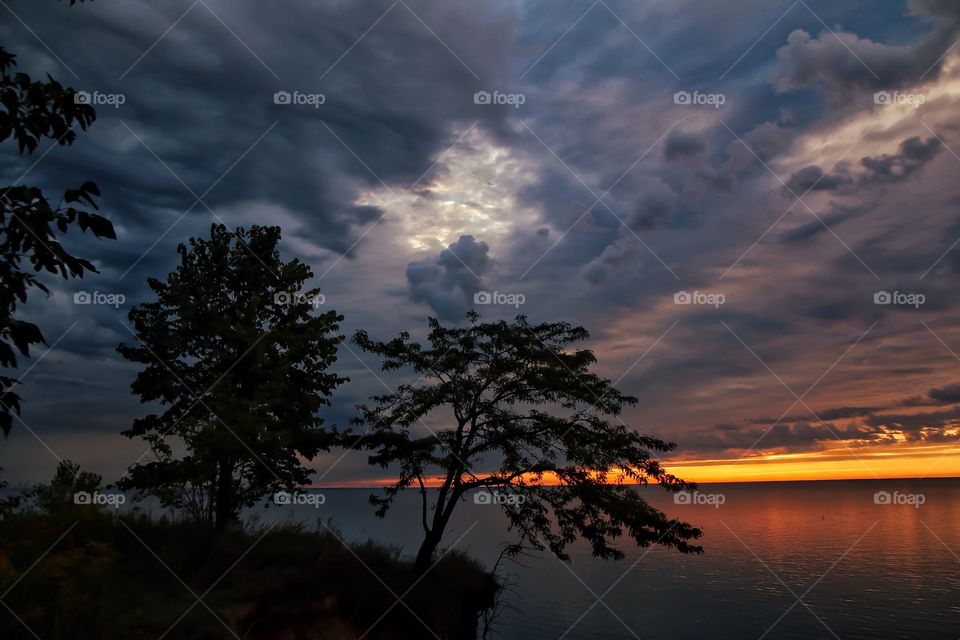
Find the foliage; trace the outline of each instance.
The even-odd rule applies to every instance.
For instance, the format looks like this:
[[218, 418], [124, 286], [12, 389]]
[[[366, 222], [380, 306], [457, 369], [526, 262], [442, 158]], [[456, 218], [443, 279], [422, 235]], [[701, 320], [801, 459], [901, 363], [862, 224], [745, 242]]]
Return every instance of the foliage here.
[[34, 506], [45, 513], [52, 514], [61, 513], [76, 509], [75, 497], [77, 493], [84, 492], [90, 494], [97, 492], [101, 487], [102, 477], [94, 473], [81, 470], [79, 465], [68, 460], [61, 460], [50, 483], [38, 486], [32, 494]]
[[[13, 184], [0, 188], [0, 368], [18, 367], [18, 355], [29, 358], [31, 346], [45, 341], [39, 326], [15, 317], [19, 305], [26, 303], [31, 288], [50, 293], [37, 274], [44, 271], [63, 278], [82, 277], [86, 271], [98, 272], [91, 261], [71, 254], [62, 244], [59, 235], [75, 228], [99, 238], [116, 239], [113, 227], [109, 220], [95, 213], [100, 192], [96, 184], [88, 181], [74, 189], [67, 189], [58, 204], [53, 205], [39, 188], [20, 184], [32, 166]], [[0, 46], [0, 143], [10, 138], [15, 141], [20, 154], [32, 155], [43, 140], [48, 139], [59, 145], [72, 145], [77, 136], [76, 127], [85, 130], [94, 122], [95, 112], [91, 107], [77, 102], [73, 88], [66, 88], [48, 75], [46, 81], [36, 81], [23, 72], [15, 72], [16, 56]], [[15, 415], [19, 415], [21, 408], [20, 396], [13, 390], [20, 381], [10, 376], [0, 376], [0, 431], [8, 435]]]
[[[653, 452], [671, 451], [676, 445], [628, 429], [618, 418], [623, 406], [635, 404], [637, 399], [621, 394], [609, 381], [589, 371], [597, 359], [589, 349], [568, 350], [589, 336], [585, 329], [561, 322], [532, 325], [521, 315], [512, 322], [481, 323], [473, 311], [465, 328], [447, 328], [430, 318], [427, 345], [411, 342], [406, 331], [389, 342], [373, 342], [363, 330], [352, 339], [361, 349], [381, 357], [383, 371], [409, 369], [421, 377], [416, 384], [403, 384], [393, 393], [373, 397], [371, 405], [360, 406], [361, 421], [370, 427], [364, 441], [371, 450], [370, 463], [384, 467], [399, 465], [399, 478], [381, 497], [371, 497], [382, 517], [399, 491], [412, 485], [420, 488], [424, 541], [417, 558], [421, 567], [426, 567], [456, 506], [469, 490], [492, 490], [519, 539], [538, 549], [546, 547], [565, 560], [564, 546], [578, 538], [588, 540], [596, 557], [617, 559], [624, 556], [612, 543], [625, 533], [639, 545], [661, 544], [687, 553], [701, 550], [690, 542], [702, 533], [687, 523], [671, 519], [647, 503], [629, 484], [645, 485], [652, 480], [671, 492], [694, 486], [666, 472]], [[428, 428], [425, 420], [440, 409], [450, 424], [437, 430]], [[426, 485], [431, 475], [438, 475], [440, 486], [431, 505]]]
[[[282, 263], [277, 247], [280, 237], [280, 227], [253, 226], [249, 231], [213, 225], [210, 239], [190, 239], [189, 246], [179, 245], [180, 265], [162, 282], [152, 278], [147, 281], [157, 300], [134, 307], [129, 315], [138, 344], [118, 346], [125, 358], [144, 366], [130, 387], [143, 403], [159, 403], [165, 410], [136, 420], [124, 436], [144, 438], [158, 459], [132, 467], [120, 487], [154, 492], [164, 504], [187, 511], [222, 528], [235, 519], [239, 511], [272, 492], [306, 483], [312, 471], [305, 468], [300, 458], [311, 459], [334, 442], [317, 412], [329, 403], [330, 393], [345, 379], [329, 371], [342, 337], [336, 334], [342, 317], [333, 310], [315, 314], [313, 301], [321, 300], [318, 288], [302, 292], [305, 281], [313, 275], [309, 267], [298, 260]], [[183, 458], [174, 456], [174, 446], [185, 446]]]

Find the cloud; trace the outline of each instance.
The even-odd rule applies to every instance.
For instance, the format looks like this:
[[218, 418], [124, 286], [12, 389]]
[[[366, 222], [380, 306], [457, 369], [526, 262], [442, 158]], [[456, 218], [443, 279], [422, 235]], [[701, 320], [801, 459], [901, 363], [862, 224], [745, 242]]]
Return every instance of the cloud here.
[[585, 280], [593, 285], [600, 285], [606, 283], [610, 277], [628, 271], [639, 269], [643, 263], [642, 248], [634, 239], [625, 237], [617, 242], [607, 246], [600, 255], [593, 259], [583, 268], [582, 273]]
[[[832, 202], [828, 209], [820, 213], [809, 222], [794, 227], [780, 234], [780, 240], [785, 243], [799, 243], [806, 242], [819, 237], [825, 233], [827, 234], [838, 225], [855, 217], [867, 214], [871, 211], [871, 207], [864, 205], [846, 206]], [[795, 188], [793, 192], [798, 196], [803, 196], [805, 190], [798, 191]]]
[[792, 174], [787, 182], [787, 188], [799, 197], [810, 191], [831, 191], [852, 182], [850, 176], [837, 172], [825, 174], [819, 166], [809, 165]]
[[960, 421], [960, 405], [956, 405], [947, 409], [937, 411], [908, 414], [885, 414], [870, 416], [864, 421], [866, 425], [883, 428], [896, 431], [911, 439], [919, 440], [925, 438], [927, 433], [939, 431], [949, 427], [955, 427]]
[[896, 153], [862, 157], [860, 161], [861, 173], [853, 175], [847, 163], [840, 162], [832, 172], [826, 175], [818, 165], [809, 165], [793, 173], [788, 180], [784, 192], [790, 198], [801, 196], [809, 192], [842, 190], [853, 185], [864, 186], [893, 183], [905, 180], [917, 173], [935, 158], [942, 150], [943, 146], [939, 138], [929, 137], [925, 140], [918, 136], [914, 136], [901, 142]]
[[[821, 420], [828, 422], [837, 420], [868, 416], [877, 412], [883, 409], [883, 407], [870, 407], [853, 406], [849, 407], [837, 407], [815, 412], [817, 416]], [[780, 419], [780, 423], [789, 423], [806, 422], [813, 419], [813, 414], [808, 413], [786, 416]], [[778, 421], [774, 418], [766, 417], [760, 418], [752, 418], [746, 421], [753, 424], [772, 424]]]
[[837, 92], [848, 90], [853, 87], [873, 90], [889, 86], [895, 86], [907, 80], [913, 81], [924, 71], [908, 46], [890, 46], [846, 32], [833, 33], [826, 31], [815, 37], [803, 29], [797, 29], [790, 34], [785, 45], [776, 52], [781, 64], [774, 73], [773, 80], [777, 90], [784, 91], [806, 88], [813, 85], [822, 84]]
[[[536, 321], [568, 320], [590, 329], [603, 372], [642, 401], [624, 419], [706, 453], [748, 448], [793, 400], [724, 324], [799, 393], [851, 348], [817, 389], [820, 415], [851, 445], [887, 442], [900, 432], [881, 421], [891, 398], [915, 394], [919, 406], [953, 406], [944, 386], [955, 364], [917, 320], [945, 319], [937, 329], [947, 344], [960, 344], [954, 287], [960, 248], [947, 252], [958, 235], [956, 167], [916, 114], [950, 141], [956, 131], [957, 3], [946, 1], [835, 3], [821, 12], [835, 36], [799, 6], [757, 42], [773, 20], [756, 0], [735, 0], [736, 24], [720, 19], [732, 9], [614, 0], [609, 5], [657, 54], [655, 58], [622, 23], [599, 5], [559, 39], [586, 9], [572, 0], [470, 3], [463, 0], [407, 0], [410, 10], [389, 1], [295, 3], [279, 11], [255, 0], [207, 3], [231, 30], [198, 4], [124, 78], [118, 79], [190, 5], [139, 1], [74, 7], [25, 3], [17, 12], [78, 74], [77, 89], [125, 92], [123, 109], [100, 109], [98, 123], [71, 148], [54, 148], [29, 176], [31, 182], [62, 187], [95, 178], [122, 239], [113, 244], [68, 237], [71, 247], [95, 258], [103, 273], [30, 302], [23, 312], [43, 325], [51, 342], [82, 320], [29, 376], [25, 420], [42, 431], [81, 430], [89, 415], [112, 430], [143, 410], [129, 396], [130, 369], [112, 350], [124, 334], [124, 310], [77, 308], [63, 301], [79, 289], [123, 292], [131, 304], [143, 301], [146, 275], [161, 277], [173, 267], [175, 243], [206, 233], [214, 216], [195, 195], [229, 224], [276, 223], [284, 228], [283, 258], [299, 257], [312, 265], [330, 306], [346, 316], [344, 332], [362, 327], [383, 336], [421, 325], [425, 311], [458, 322], [487, 281], [526, 293], [528, 314]], [[835, 439], [812, 417], [795, 408], [764, 445], [814, 451]], [[73, 78], [17, 21], [6, 21], [0, 34], [33, 74]], [[908, 89], [930, 68], [920, 88], [928, 102], [906, 115], [873, 104], [871, 91]], [[929, 301], [919, 310], [873, 305], [874, 291], [920, 288], [918, 276], [946, 253], [921, 286]], [[61, 362], [89, 367], [101, 380], [66, 421], [58, 411], [76, 386]], [[361, 366], [331, 410], [348, 417], [353, 403], [378, 389]], [[675, 90], [721, 91], [728, 98], [721, 110], [672, 103]], [[677, 290], [725, 293], [722, 308], [672, 304]], [[473, 104], [473, 93], [479, 90], [524, 93], [522, 107]], [[321, 107], [273, 104], [279, 90], [325, 94]], [[12, 182], [29, 166], [13, 153], [0, 155], [0, 169]], [[785, 180], [827, 226], [800, 205], [784, 215], [793, 198], [771, 171]], [[828, 170], [847, 148], [850, 159]], [[775, 416], [764, 424], [744, 416]], [[337, 367], [356, 366], [348, 354]], [[880, 76], [879, 82], [848, 48]], [[852, 346], [879, 319], [869, 337]]]
[[931, 389], [923, 396], [913, 396], [901, 402], [901, 406], [917, 406], [946, 405], [960, 403], [960, 384], [953, 384]]
[[675, 211], [678, 203], [678, 198], [676, 193], [663, 183], [655, 185], [643, 193], [632, 216], [628, 222], [632, 229], [653, 229], [665, 223]]
[[757, 453], [774, 451], [784, 453], [826, 449], [825, 443], [845, 442], [849, 444], [889, 444], [893, 439], [881, 430], [865, 426], [825, 426], [812, 419], [810, 420], [790, 423], [782, 422], [774, 426], [772, 420], [769, 426], [762, 428], [747, 428], [742, 425], [730, 424], [716, 425], [713, 429], [692, 434], [685, 439], [684, 451], [695, 451], [725, 452], [734, 455], [742, 455], [749, 451]]
[[472, 306], [474, 292], [481, 290], [481, 278], [488, 271], [491, 261], [488, 255], [489, 247], [484, 241], [477, 242], [473, 236], [467, 235], [461, 237], [440, 253], [438, 257], [412, 262], [408, 265], [406, 274], [410, 289], [410, 296], [412, 300], [425, 303], [443, 320], [460, 320]]
[[860, 181], [864, 184], [897, 182], [906, 179], [921, 169], [941, 152], [943, 146], [938, 138], [932, 136], [923, 141], [918, 135], [902, 141], [896, 154], [886, 154], [876, 157], [865, 157], [860, 160], [865, 172]]
[[752, 173], [761, 173], [767, 171], [758, 160], [768, 163], [775, 157], [788, 149], [797, 134], [796, 130], [781, 126], [775, 122], [763, 122], [757, 124], [736, 139], [729, 142], [725, 148], [726, 158], [721, 166], [721, 174], [728, 183]]
[[944, 404], [960, 403], [960, 383], [943, 387], [932, 389], [928, 392], [929, 397], [935, 401]]
[[[503, 56], [492, 52], [509, 37], [512, 17], [501, 2], [483, 8], [425, 0], [411, 4], [411, 11], [383, 0], [362, 5], [323, 2], [276, 11], [249, 0], [196, 6], [186, 14], [179, 6], [134, 2], [121, 6], [22, 8], [24, 22], [44, 25], [44, 36], [70, 53], [70, 66], [80, 78], [73, 78], [37, 44], [7, 25], [3, 34], [37, 75], [47, 71], [85, 91], [123, 92], [127, 99], [121, 109], [98, 108], [98, 121], [66, 155], [56, 154], [36, 168], [33, 179], [96, 179], [105, 186], [105, 203], [123, 225], [125, 243], [138, 243], [144, 251], [185, 212], [189, 213], [154, 251], [170, 251], [171, 240], [208, 225], [213, 214], [230, 221], [226, 212], [260, 203], [275, 205], [298, 221], [296, 234], [327, 250], [331, 261], [347, 250], [353, 258], [361, 231], [381, 214], [388, 199], [373, 206], [356, 206], [357, 190], [386, 183], [399, 191], [415, 182], [454, 139], [453, 132], [468, 116], [494, 131], [502, 129], [505, 111], [473, 105], [473, 92], [502, 73]], [[274, 104], [275, 92], [324, 95], [323, 105]], [[146, 26], [177, 24], [152, 48], [162, 31]], [[437, 36], [456, 43], [456, 56], [448, 52]], [[195, 201], [199, 194], [214, 213]], [[130, 263], [108, 265], [124, 271]], [[426, 28], [417, 16], [429, 16]], [[381, 14], [377, 27], [365, 32]], [[36, 60], [50, 60], [45, 69]]]
[[664, 157], [668, 160], [676, 160], [694, 157], [703, 153], [706, 148], [706, 144], [698, 135], [679, 131], [674, 131], [668, 137], [665, 142], [664, 149]]
[[776, 51], [781, 63], [772, 74], [772, 82], [779, 91], [790, 91], [819, 85], [828, 88], [834, 104], [849, 101], [856, 90], [873, 91], [885, 88], [906, 88], [916, 84], [929, 75], [935, 78], [943, 67], [945, 51], [952, 46], [960, 29], [960, 11], [955, 3], [944, 0], [911, 0], [908, 5], [913, 16], [933, 19], [933, 28], [916, 42], [909, 44], [888, 45], [841, 30], [825, 30], [815, 37], [803, 29], [796, 29], [787, 37], [787, 44]]

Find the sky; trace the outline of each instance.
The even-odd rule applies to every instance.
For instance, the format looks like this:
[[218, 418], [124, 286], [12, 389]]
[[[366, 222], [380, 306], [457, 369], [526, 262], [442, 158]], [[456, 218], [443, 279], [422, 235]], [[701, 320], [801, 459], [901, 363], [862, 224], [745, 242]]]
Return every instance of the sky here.
[[[42, 326], [49, 346], [22, 365], [24, 413], [0, 451], [5, 478], [18, 483], [45, 480], [63, 457], [114, 480], [144, 454], [145, 444], [118, 435], [148, 409], [129, 393], [137, 368], [116, 354], [116, 344], [132, 341], [126, 313], [149, 298], [147, 277], [162, 278], [177, 264], [176, 244], [209, 233], [210, 224], [282, 226], [282, 255], [310, 263], [328, 306], [345, 315], [344, 334], [364, 328], [375, 338], [424, 334], [428, 315], [456, 325], [473, 306], [488, 320], [525, 315], [533, 322], [565, 320], [588, 328], [600, 373], [640, 401], [620, 417], [631, 428], [679, 443], [667, 466], [697, 481], [960, 475], [960, 332], [955, 280], [960, 269], [960, 115], [960, 4], [946, 0], [878, 0], [769, 2], [458, 0], [311, 1], [195, 0], [78, 4], [7, 0], [0, 6], [0, 40], [31, 76], [50, 75], [90, 97], [98, 120], [71, 148], [43, 147], [30, 159], [6, 146], [0, 158], [2, 178], [58, 191], [94, 179], [119, 238], [115, 243], [69, 236], [67, 246], [93, 259], [101, 274], [67, 283], [50, 280], [51, 296], [33, 295], [21, 314]], [[352, 380], [338, 389], [327, 417], [342, 426], [366, 398], [405, 381], [346, 344], [335, 368]], [[318, 485], [374, 485], [391, 472], [370, 469], [363, 453], [331, 452], [312, 461]], [[74, 302], [85, 291], [95, 303]]]

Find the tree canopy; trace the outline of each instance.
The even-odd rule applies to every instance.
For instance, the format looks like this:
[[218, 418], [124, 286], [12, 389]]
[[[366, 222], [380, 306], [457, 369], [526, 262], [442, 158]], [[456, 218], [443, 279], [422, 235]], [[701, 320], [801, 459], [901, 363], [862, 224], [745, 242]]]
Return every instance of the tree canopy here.
[[[346, 379], [329, 371], [342, 338], [336, 333], [343, 318], [334, 311], [315, 312], [321, 297], [318, 289], [302, 290], [306, 281], [313, 276], [309, 267], [298, 260], [282, 262], [279, 253], [280, 228], [259, 226], [231, 231], [222, 225], [212, 225], [210, 239], [191, 238], [189, 246], [179, 245], [180, 265], [163, 281], [147, 280], [157, 300], [134, 307], [129, 315], [138, 344], [121, 344], [117, 350], [128, 360], [144, 365], [131, 387], [144, 403], [158, 403], [164, 410], [138, 419], [124, 435], [144, 438], [158, 459], [133, 466], [121, 486], [155, 493], [164, 504], [186, 510], [223, 528], [235, 519], [240, 509], [279, 489], [289, 490], [307, 481], [312, 471], [304, 467], [300, 458], [311, 459], [334, 442], [317, 412], [327, 405], [333, 389]], [[182, 458], [174, 455], [178, 447], [186, 448]]]
[[[621, 559], [623, 552], [613, 543], [625, 533], [640, 547], [658, 543], [688, 553], [702, 550], [692, 543], [702, 532], [687, 523], [670, 518], [646, 502], [632, 486], [655, 482], [668, 491], [688, 490], [694, 486], [665, 471], [655, 453], [673, 450], [676, 445], [631, 430], [618, 419], [623, 408], [638, 401], [619, 392], [610, 381], [589, 371], [596, 359], [591, 350], [570, 348], [589, 337], [585, 329], [562, 322], [531, 324], [521, 315], [513, 321], [483, 322], [471, 311], [468, 326], [447, 328], [431, 317], [426, 345], [411, 341], [406, 331], [388, 342], [372, 341], [365, 331], [357, 331], [352, 340], [363, 350], [381, 357], [384, 371], [407, 369], [420, 376], [416, 383], [400, 385], [395, 392], [372, 397], [370, 404], [359, 407], [371, 464], [399, 469], [399, 476], [382, 497], [370, 497], [382, 517], [400, 490], [412, 486], [420, 489], [424, 540], [417, 559], [421, 568], [428, 564], [457, 505], [469, 490], [498, 491], [505, 498], [496, 500], [522, 542], [568, 559], [564, 547], [580, 537], [589, 542], [596, 557]], [[435, 418], [444, 421], [440, 427], [427, 426]], [[439, 486], [435, 493], [427, 490], [433, 481]]]

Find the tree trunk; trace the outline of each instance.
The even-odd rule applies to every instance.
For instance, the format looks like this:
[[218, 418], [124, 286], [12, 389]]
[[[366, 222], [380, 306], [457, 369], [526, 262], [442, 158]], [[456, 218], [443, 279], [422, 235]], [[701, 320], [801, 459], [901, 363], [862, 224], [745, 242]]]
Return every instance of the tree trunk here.
[[415, 567], [416, 572], [421, 575], [425, 573], [432, 565], [433, 555], [441, 540], [442, 536], [442, 531], [438, 532], [435, 528], [434, 531], [428, 532], [416, 556]]
[[231, 521], [233, 516], [233, 486], [232, 465], [227, 461], [220, 463], [219, 468], [216, 491], [215, 518], [215, 530], [220, 531], [225, 530]]

